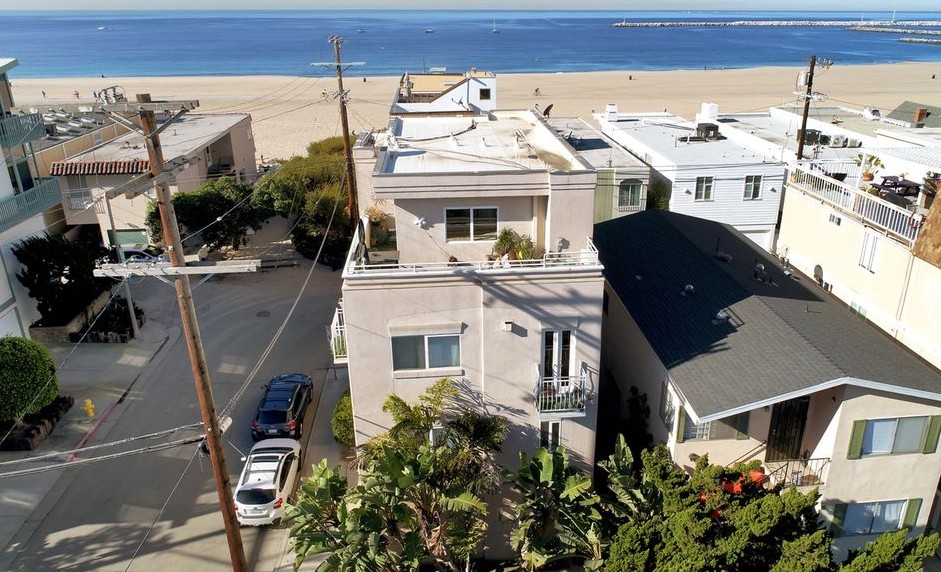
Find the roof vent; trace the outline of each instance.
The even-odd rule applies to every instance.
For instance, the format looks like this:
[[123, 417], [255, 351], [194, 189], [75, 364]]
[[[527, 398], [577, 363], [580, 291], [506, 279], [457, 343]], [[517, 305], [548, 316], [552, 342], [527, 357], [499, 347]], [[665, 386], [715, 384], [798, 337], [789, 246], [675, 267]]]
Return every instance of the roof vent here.
[[724, 310], [720, 310], [716, 315], [713, 320], [713, 324], [717, 324], [716, 325], [728, 322], [730, 318], [729, 313]]
[[606, 105], [605, 111], [606, 119], [608, 121], [618, 121], [618, 108], [617, 104], [610, 103]]
[[686, 296], [691, 296], [695, 293], [695, 289], [693, 285], [691, 284], [686, 284], [683, 291], [682, 290], [681, 295]]
[[696, 136], [705, 140], [717, 140], [719, 137], [719, 132], [718, 125], [714, 123], [698, 123], [696, 129]]

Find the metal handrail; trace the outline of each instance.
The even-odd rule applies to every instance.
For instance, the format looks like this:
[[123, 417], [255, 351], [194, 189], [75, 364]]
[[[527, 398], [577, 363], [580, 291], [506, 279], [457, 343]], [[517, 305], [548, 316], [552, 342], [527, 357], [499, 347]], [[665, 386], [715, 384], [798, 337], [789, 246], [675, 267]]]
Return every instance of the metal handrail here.
[[815, 197], [843, 212], [868, 224], [898, 238], [911, 246], [917, 237], [921, 226], [914, 212], [902, 208], [847, 184], [814, 172], [802, 165], [797, 167], [792, 172], [789, 185]]
[[38, 113], [30, 114], [16, 115], [0, 118], [0, 146], [7, 148], [15, 147], [45, 136], [45, 128], [43, 123], [42, 116]]
[[25, 191], [7, 198], [0, 200], [0, 232], [5, 231], [44, 211], [62, 202], [62, 196], [60, 186], [57, 178], [51, 178]]
[[331, 350], [335, 362], [341, 362], [348, 359], [346, 329], [343, 311], [342, 307], [338, 307], [335, 311], [334, 317], [328, 330]]
[[543, 376], [539, 364], [535, 364], [536, 373], [535, 377], [534, 400], [536, 408], [539, 413], [561, 413], [584, 412], [587, 404], [587, 375], [583, 373], [572, 376]]
[[764, 465], [768, 469], [767, 476], [770, 483], [774, 486], [779, 484], [801, 486], [816, 486], [824, 484], [825, 478], [824, 472], [830, 462], [830, 458], [812, 458], [810, 459], [792, 459], [773, 461], [765, 461]]

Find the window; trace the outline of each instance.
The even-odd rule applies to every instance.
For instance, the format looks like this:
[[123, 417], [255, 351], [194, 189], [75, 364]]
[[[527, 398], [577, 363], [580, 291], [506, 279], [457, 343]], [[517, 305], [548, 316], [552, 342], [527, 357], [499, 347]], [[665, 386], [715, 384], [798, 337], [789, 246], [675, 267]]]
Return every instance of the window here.
[[695, 200], [698, 201], [712, 201], [712, 193], [714, 177], [697, 177], [696, 181]]
[[642, 186], [641, 180], [625, 180], [620, 182], [618, 190], [617, 203], [617, 211], [623, 211], [634, 210], [641, 206]]
[[745, 176], [744, 196], [744, 200], [755, 200], [760, 199], [762, 180], [762, 176], [758, 175]]
[[543, 421], [541, 424], [540, 439], [540, 447], [544, 448], [550, 451], [557, 449], [560, 445], [561, 421]]
[[941, 425], [941, 416], [917, 416], [909, 417], [862, 420], [854, 421], [851, 435], [848, 455], [848, 459], [857, 459], [866, 456], [919, 453], [930, 454], [936, 452]]
[[836, 506], [834, 512], [834, 523], [837, 527], [837, 533], [844, 535], [863, 534], [876, 534], [888, 531], [894, 531], [904, 527], [914, 526], [921, 503], [921, 499], [896, 500], [861, 503], [841, 504]]
[[491, 98], [491, 89], [489, 88], [481, 88], [479, 92], [481, 102], [482, 101], [489, 101]]
[[682, 441], [693, 440], [715, 440], [748, 439], [748, 434], [749, 413], [747, 412], [715, 421], [695, 424], [684, 409], [683, 414]]
[[861, 246], [858, 265], [874, 273], [874, 262], [879, 239], [877, 235], [869, 232], [865, 232]]
[[837, 226], [840, 226], [841, 222], [841, 217], [838, 216], [834, 214], [830, 214], [828, 219], [830, 223], [831, 223]]
[[427, 335], [425, 336], [400, 336], [392, 338], [393, 370], [428, 369], [460, 366], [460, 335]]
[[462, 241], [493, 240], [497, 238], [498, 208], [468, 208], [466, 209], [446, 209], [446, 225], [445, 232], [447, 241]]
[[660, 404], [660, 417], [666, 427], [672, 432], [676, 411], [676, 407], [666, 381], [662, 386]]
[[553, 380], [559, 380], [566, 386], [569, 382], [569, 377], [573, 375], [573, 362], [572, 358], [573, 330], [543, 330], [543, 356], [542, 371], [544, 379]]

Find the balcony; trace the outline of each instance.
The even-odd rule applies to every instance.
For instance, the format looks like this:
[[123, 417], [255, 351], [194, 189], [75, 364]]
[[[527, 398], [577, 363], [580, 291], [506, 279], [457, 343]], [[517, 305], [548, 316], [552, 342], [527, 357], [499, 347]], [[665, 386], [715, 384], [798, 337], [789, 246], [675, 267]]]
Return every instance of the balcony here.
[[590, 237], [586, 239], [586, 248], [571, 252], [549, 252], [539, 258], [524, 260], [513, 260], [503, 259], [480, 261], [437, 261], [407, 264], [393, 263], [372, 263], [361, 233], [364, 225], [360, 225], [354, 234], [344, 270], [344, 279], [363, 277], [382, 277], [387, 276], [396, 278], [477, 274], [497, 275], [506, 273], [515, 274], [526, 272], [544, 273], [598, 272], [602, 270], [597, 250]]
[[339, 364], [348, 363], [347, 345], [346, 330], [343, 311], [342, 307], [339, 307], [335, 310], [335, 314], [331, 324], [328, 329], [328, 335], [330, 342], [331, 351], [335, 364]]
[[0, 146], [7, 149], [19, 146], [42, 137], [46, 134], [42, 116], [38, 113], [34, 114], [18, 115], [5, 117], [0, 120]]
[[786, 486], [793, 485], [799, 487], [819, 486], [825, 484], [826, 475], [830, 462], [830, 458], [813, 458], [809, 459], [796, 459], [772, 461], [764, 461], [765, 468], [769, 484], [773, 486], [781, 485]]
[[536, 364], [534, 400], [538, 414], [556, 418], [565, 417], [577, 417], [584, 416], [588, 398], [587, 385], [587, 376], [584, 372], [575, 376], [558, 376], [546, 377], [542, 375], [540, 364]]
[[62, 197], [59, 183], [57, 178], [51, 178], [19, 194], [0, 200], [0, 232], [4, 232], [40, 213], [61, 203]]
[[920, 229], [920, 218], [912, 211], [895, 205], [852, 186], [820, 173], [813, 172], [802, 166], [798, 166], [792, 173], [788, 186], [812, 196], [833, 207], [845, 214], [881, 230], [909, 246], [913, 245]]

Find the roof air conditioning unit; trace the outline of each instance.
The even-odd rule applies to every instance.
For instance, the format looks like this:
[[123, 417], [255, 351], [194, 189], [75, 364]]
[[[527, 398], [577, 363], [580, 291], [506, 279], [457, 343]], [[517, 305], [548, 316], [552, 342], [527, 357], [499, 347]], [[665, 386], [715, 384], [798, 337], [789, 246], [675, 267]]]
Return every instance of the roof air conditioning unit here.
[[847, 141], [847, 147], [851, 148], [860, 147], [862, 143], [858, 140], [854, 138], [848, 138]]
[[818, 144], [821, 145], [825, 145], [823, 146], [829, 145], [829, 144], [831, 140], [831, 136], [826, 134], [820, 134], [818, 138]]
[[820, 134], [820, 130], [809, 129], [804, 130], [804, 143], [808, 145], [813, 145], [817, 143], [819, 139]]
[[719, 138], [719, 132], [718, 125], [711, 123], [698, 123], [696, 130], [696, 136], [706, 140], [714, 140]]
[[835, 134], [831, 136], [829, 144], [830, 147], [838, 148], [846, 146], [847, 139], [845, 135], [841, 134]]

